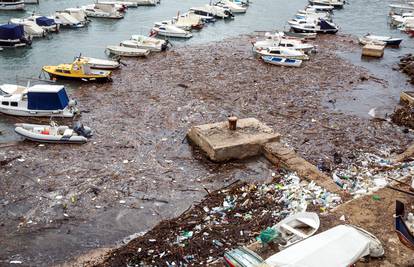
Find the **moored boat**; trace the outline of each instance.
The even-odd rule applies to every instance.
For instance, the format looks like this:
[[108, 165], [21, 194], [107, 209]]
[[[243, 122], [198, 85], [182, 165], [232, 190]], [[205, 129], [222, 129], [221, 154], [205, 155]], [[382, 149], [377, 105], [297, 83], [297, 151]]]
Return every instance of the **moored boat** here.
[[76, 61], [71, 64], [62, 64], [55, 66], [43, 66], [42, 70], [49, 75], [51, 79], [69, 79], [87, 81], [103, 81], [101, 82], [111, 81], [111, 71], [99, 70], [93, 70], [89, 65], [79, 61]]
[[150, 33], [150, 37], [157, 36], [161, 36], [179, 38], [191, 38], [193, 35], [189, 32], [179, 28], [173, 25], [168, 25], [161, 23], [155, 23], [155, 24]]
[[146, 49], [157, 52], [161, 51], [165, 51], [170, 43], [168, 40], [164, 40], [156, 38], [146, 36], [142, 35], [132, 35], [130, 39], [122, 42], [121, 43], [122, 46], [129, 47], [137, 48]]
[[25, 5], [24, 1], [20, 0], [0, 0], [0, 10], [5, 10], [10, 11], [14, 10], [18, 11], [23, 10], [25, 9]]
[[360, 38], [360, 42], [366, 40], [374, 42], [380, 42], [384, 43], [389, 46], [399, 46], [403, 40], [402, 38], [395, 38], [387, 36], [379, 36], [370, 34], [366, 34], [363, 38]]
[[20, 123], [16, 124], [15, 132], [26, 139], [37, 142], [48, 143], [75, 144], [82, 144], [87, 142], [88, 138], [92, 138], [92, 132], [90, 128], [82, 125], [81, 123], [75, 123], [74, 127], [72, 128], [68, 126], [60, 126], [52, 121], [50, 125], [42, 125], [34, 124]]
[[124, 16], [123, 12], [120, 12], [118, 8], [117, 8], [115, 4], [100, 3], [96, 3], [91, 5], [82, 6], [83, 11], [84, 10], [88, 17], [101, 18], [116, 19], [120, 19], [124, 18]]
[[340, 9], [344, 7], [345, 1], [341, 0], [309, 0], [309, 3], [312, 5], [328, 6], [332, 6], [337, 9]]
[[80, 21], [67, 11], [56, 11], [54, 16], [52, 17], [57, 23], [58, 24], [63, 27], [76, 28], [81, 28], [85, 26], [86, 24]]
[[47, 117], [51, 116], [72, 117], [79, 111], [76, 107], [77, 101], [69, 99], [64, 86], [58, 85], [37, 85], [29, 87], [7, 84], [0, 85], [0, 112], [6, 114], [16, 116]]
[[302, 63], [302, 60], [292, 59], [279, 57], [271, 56], [262, 56], [263, 61], [267, 63], [280, 66], [295, 67], [300, 67]]
[[58, 32], [60, 27], [60, 25], [56, 23], [56, 22], [54, 19], [45, 17], [45, 16], [32, 15], [26, 19], [34, 22], [40, 27], [44, 29], [45, 31], [50, 32]]
[[27, 19], [13, 18], [9, 20], [11, 23], [19, 25], [22, 25], [24, 29], [24, 31], [27, 35], [38, 38], [39, 37], [44, 37], [47, 35], [47, 31], [38, 25], [34, 21]]
[[106, 50], [111, 54], [128, 57], [144, 57], [150, 54], [150, 50], [146, 49], [135, 48], [129, 47], [120, 46], [110, 45], [111, 46], [107, 46]]
[[308, 23], [295, 25], [291, 25], [291, 30], [298, 33], [317, 33], [330, 34], [334, 34], [338, 32], [339, 28], [333, 22], [329, 22], [323, 19], [320, 19], [316, 22], [312, 23]]
[[113, 70], [119, 68], [121, 64], [119, 62], [112, 60], [108, 60], [95, 58], [89, 57], [80, 56], [76, 58], [76, 61], [78, 61], [82, 63], [82, 64], [86, 64], [90, 66], [90, 68], [95, 69], [109, 70]]
[[264, 56], [271, 56], [285, 58], [303, 60], [309, 60], [309, 56], [304, 53], [304, 52], [287, 48], [281, 47], [270, 47], [266, 49], [262, 49], [252, 50], [256, 53], [261, 57]]
[[0, 47], [23, 47], [31, 44], [32, 41], [30, 36], [25, 35], [23, 26], [22, 25], [12, 24], [8, 23], [10, 24], [6, 24], [0, 25]]

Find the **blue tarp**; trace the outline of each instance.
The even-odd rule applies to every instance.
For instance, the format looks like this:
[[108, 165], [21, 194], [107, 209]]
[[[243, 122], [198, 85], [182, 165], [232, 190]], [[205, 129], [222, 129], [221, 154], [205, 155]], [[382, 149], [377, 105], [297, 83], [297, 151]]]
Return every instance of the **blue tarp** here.
[[55, 24], [55, 23], [54, 19], [51, 19], [43, 16], [41, 17], [36, 18], [36, 24], [40, 26], [51, 26]]
[[28, 92], [28, 110], [61, 110], [68, 106], [69, 99], [66, 92], [63, 87], [61, 90], [55, 93], [53, 92]]
[[21, 39], [24, 35], [24, 30], [22, 25], [12, 24], [2, 24], [4, 25], [0, 25], [0, 39], [5, 40], [12, 40]]

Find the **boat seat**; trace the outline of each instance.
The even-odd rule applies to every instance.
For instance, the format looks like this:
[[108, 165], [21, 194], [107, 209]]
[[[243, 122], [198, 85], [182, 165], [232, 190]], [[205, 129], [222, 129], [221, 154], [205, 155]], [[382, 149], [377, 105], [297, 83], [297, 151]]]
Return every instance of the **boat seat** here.
[[66, 129], [63, 134], [64, 137], [69, 137], [73, 135], [73, 130], [71, 129]]
[[307, 235], [298, 230], [294, 228], [289, 225], [285, 224], [281, 224], [280, 227], [292, 233], [297, 236], [301, 237], [302, 238], [307, 238]]

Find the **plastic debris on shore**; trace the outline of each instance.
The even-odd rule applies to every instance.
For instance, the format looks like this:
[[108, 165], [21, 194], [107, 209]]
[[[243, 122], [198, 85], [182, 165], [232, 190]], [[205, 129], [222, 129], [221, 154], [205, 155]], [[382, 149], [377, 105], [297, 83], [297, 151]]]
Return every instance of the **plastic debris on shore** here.
[[334, 182], [344, 190], [345, 190], [356, 197], [374, 192], [381, 188], [386, 187], [391, 182], [395, 180], [403, 180], [414, 175], [414, 161], [399, 163], [394, 163], [387, 158], [368, 153], [361, 153], [354, 162], [346, 168], [335, 170], [332, 175]]

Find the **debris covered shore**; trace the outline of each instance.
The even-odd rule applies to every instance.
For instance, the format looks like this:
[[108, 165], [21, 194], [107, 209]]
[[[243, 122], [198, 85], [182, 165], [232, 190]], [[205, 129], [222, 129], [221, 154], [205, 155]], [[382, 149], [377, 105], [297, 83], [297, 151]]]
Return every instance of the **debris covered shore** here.
[[[352, 50], [356, 47], [349, 36], [324, 36], [315, 41], [320, 51], [300, 69], [275, 68], [266, 65], [253, 57], [250, 42], [255, 36], [247, 35], [238, 38], [201, 46], [185, 46], [147, 59], [126, 61], [128, 66], [116, 75], [112, 84], [83, 85], [72, 93], [80, 101], [83, 121], [97, 132], [93, 141], [81, 147], [70, 145], [63, 150], [58, 146], [48, 145], [40, 147], [28, 142], [0, 149], [3, 165], [0, 169], [2, 193], [0, 234], [7, 238], [0, 246], [2, 250], [1, 260], [8, 261], [18, 255], [30, 254], [35, 242], [29, 239], [49, 235], [60, 237], [70, 232], [78, 237], [67, 245], [66, 257], [58, 257], [65, 248], [49, 248], [44, 241], [39, 246], [40, 256], [33, 262], [43, 265], [65, 261], [92, 248], [108, 246], [135, 232], [148, 231], [160, 221], [178, 216], [194, 202], [201, 200], [206, 193], [205, 188], [212, 192], [237, 180], [248, 182], [265, 182], [274, 170], [264, 159], [232, 162], [220, 165], [209, 162], [199, 150], [190, 147], [184, 138], [190, 125], [224, 120], [230, 115], [241, 117], [256, 117], [281, 134], [283, 141], [292, 147], [304, 158], [329, 174], [335, 169], [354, 162], [359, 151], [377, 154], [402, 152], [414, 138], [412, 134], [386, 121], [372, 120], [347, 114], [332, 108], [333, 97], [345, 97], [357, 85], [365, 82], [375, 75], [338, 57], [337, 50]], [[81, 228], [88, 224], [99, 231], [87, 235]], [[14, 161], [6, 162], [17, 155], [31, 155]], [[23, 253], [17, 253], [22, 243], [27, 244]], [[46, 253], [52, 249], [50, 258]], [[249, 231], [258, 231], [258, 226]]]

